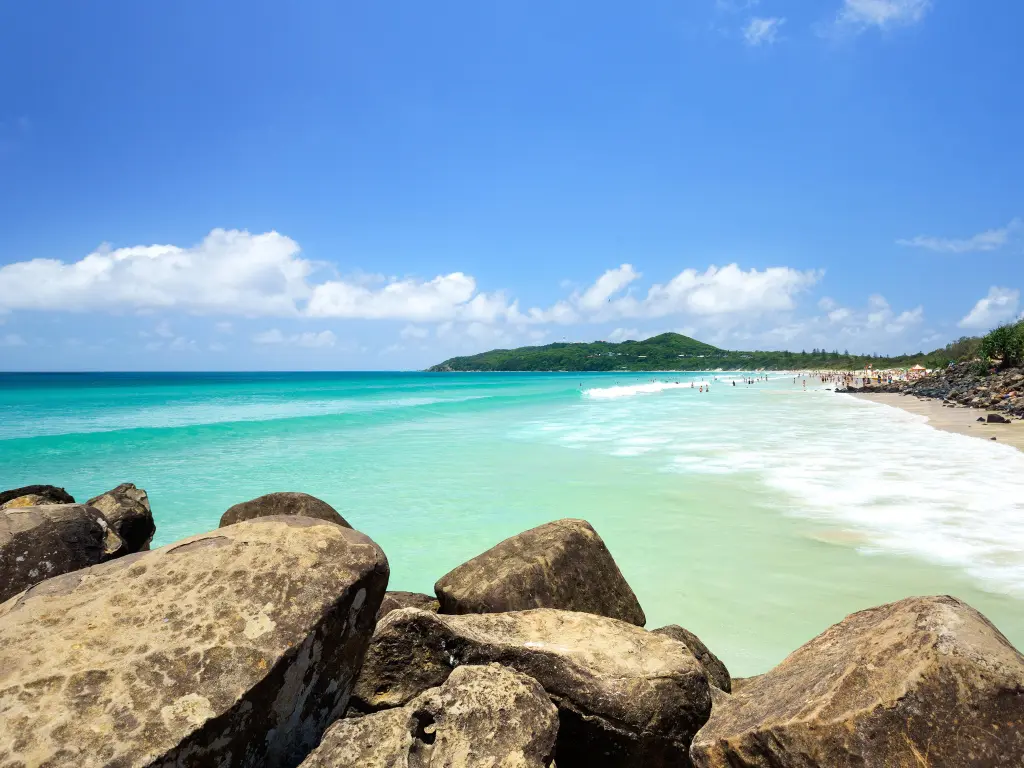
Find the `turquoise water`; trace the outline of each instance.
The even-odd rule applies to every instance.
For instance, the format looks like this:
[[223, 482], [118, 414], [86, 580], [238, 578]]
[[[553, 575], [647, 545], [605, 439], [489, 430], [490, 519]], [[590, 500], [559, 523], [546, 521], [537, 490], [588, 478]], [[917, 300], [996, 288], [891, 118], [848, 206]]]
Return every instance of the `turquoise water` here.
[[323, 498], [383, 547], [392, 565], [391, 588], [430, 592], [436, 578], [504, 537], [559, 517], [585, 517], [601, 532], [648, 614], [650, 627], [677, 622], [698, 633], [739, 676], [764, 671], [802, 643], [854, 610], [913, 594], [951, 593], [964, 598], [988, 615], [1021, 648], [1024, 643], [1024, 456], [1010, 447], [933, 430], [919, 417], [778, 377], [752, 385], [730, 383], [737, 374], [721, 374], [707, 395], [689, 387], [715, 374], [350, 374], [0, 374], [0, 489], [38, 482], [61, 485], [82, 500], [128, 480], [148, 490], [157, 522], [156, 546], [213, 528], [227, 506], [275, 490], [301, 490]]

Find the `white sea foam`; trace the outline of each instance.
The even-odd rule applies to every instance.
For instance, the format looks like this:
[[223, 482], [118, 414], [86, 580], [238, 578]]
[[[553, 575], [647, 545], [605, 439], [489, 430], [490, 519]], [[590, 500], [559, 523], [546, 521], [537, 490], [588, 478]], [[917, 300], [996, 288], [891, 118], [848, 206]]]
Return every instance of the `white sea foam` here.
[[660, 382], [651, 382], [643, 384], [625, 385], [588, 389], [583, 391], [583, 395], [596, 399], [612, 399], [633, 396], [643, 394], [652, 394], [673, 389], [690, 388], [690, 383]]
[[0, 425], [0, 440], [16, 439], [25, 437], [96, 433], [130, 429], [167, 428], [210, 425], [237, 422], [270, 421], [321, 416], [327, 416], [419, 407], [484, 399], [487, 395], [468, 395], [459, 397], [434, 397], [412, 396], [396, 398], [347, 398], [242, 402], [212, 399], [199, 403], [180, 403], [98, 411], [80, 416], [70, 415], [37, 416], [30, 420], [11, 419], [9, 423]]
[[895, 553], [961, 569], [990, 591], [1024, 597], [1024, 453], [1003, 444], [935, 430], [923, 417], [816, 388], [807, 390], [781, 379], [747, 386], [713, 388], [705, 395], [639, 398], [632, 395], [651, 394], [690, 385], [661, 382], [593, 389], [565, 418], [521, 427], [521, 437], [551, 441], [570, 448], [598, 451], [630, 461], [653, 462], [655, 468], [683, 475], [746, 475], [763, 483], [782, 514], [811, 518], [859, 532], [865, 553]]

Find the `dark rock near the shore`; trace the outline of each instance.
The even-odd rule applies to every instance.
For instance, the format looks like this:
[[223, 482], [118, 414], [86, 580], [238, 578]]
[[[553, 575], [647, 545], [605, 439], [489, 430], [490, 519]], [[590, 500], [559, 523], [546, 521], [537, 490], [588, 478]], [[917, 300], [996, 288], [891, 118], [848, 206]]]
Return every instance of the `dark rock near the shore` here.
[[507, 539], [448, 573], [434, 585], [443, 614], [491, 613], [526, 610], [536, 608], [551, 608], [597, 614], [643, 626], [646, 620], [643, 610], [601, 538], [589, 523], [583, 520], [565, 519], [545, 524]]
[[680, 642], [688, 649], [701, 665], [710, 684], [726, 692], [731, 692], [731, 678], [726, 667], [714, 653], [693, 633], [678, 625], [668, 625], [651, 632], [664, 635]]
[[853, 614], [791, 654], [773, 670], [742, 687], [733, 696], [717, 698], [709, 721], [694, 740], [690, 755], [696, 768], [780, 768], [896, 766], [984, 766], [998, 768], [1024, 765], [1024, 657], [976, 610], [952, 597], [912, 598]]
[[74, 498], [63, 489], [50, 485], [31, 485], [23, 487], [0, 492], [0, 506], [20, 497], [31, 495], [43, 498], [46, 504], [75, 504]]
[[1006, 424], [1010, 423], [1010, 420], [1003, 416], [999, 414], [987, 414], [987, 423], [994, 424]]
[[438, 613], [439, 603], [436, 598], [420, 593], [397, 591], [388, 591], [383, 598], [377, 617], [378, 622], [390, 612], [404, 608], [413, 607]]
[[364, 535], [337, 525], [301, 517], [271, 517], [237, 525], [49, 580], [0, 607], [0, 766], [200, 766], [294, 768], [319, 743], [324, 731], [342, 712], [371, 633], [388, 577], [388, 562], [379, 548]]
[[329, 521], [346, 528], [352, 527], [335, 509], [325, 502], [308, 494], [297, 492], [276, 492], [234, 505], [222, 515], [219, 525], [222, 527], [249, 520], [269, 516], [293, 515]]
[[559, 768], [586, 766], [686, 766], [689, 741], [709, 716], [712, 695], [703, 669], [692, 655], [683, 651], [681, 644], [664, 635], [645, 631], [627, 623], [586, 613], [544, 609], [495, 614], [443, 615], [410, 608], [392, 612], [378, 624], [352, 697], [353, 708], [364, 713], [404, 705], [424, 691], [442, 684], [457, 666], [497, 662], [538, 680], [559, 709], [560, 725], [556, 757]]
[[986, 421], [985, 417], [979, 417], [975, 420], [978, 422], [983, 423]]
[[87, 503], [101, 511], [109, 524], [123, 540], [128, 553], [133, 553], [148, 550], [156, 528], [146, 491], [130, 483], [124, 483], [109, 491], [91, 499]]
[[122, 553], [123, 544], [98, 510], [83, 504], [52, 504], [39, 506], [6, 508], [0, 512], [0, 603], [44, 580], [94, 565]]
[[395, 768], [399, 766], [435, 766], [447, 768], [477, 768], [485, 766], [516, 768], [546, 768], [551, 765], [558, 728], [557, 711], [542, 687], [532, 678], [497, 664], [483, 666], [465, 666], [455, 669], [441, 687], [429, 689], [405, 706], [358, 718], [339, 721], [328, 730], [319, 746], [302, 764], [302, 768]]

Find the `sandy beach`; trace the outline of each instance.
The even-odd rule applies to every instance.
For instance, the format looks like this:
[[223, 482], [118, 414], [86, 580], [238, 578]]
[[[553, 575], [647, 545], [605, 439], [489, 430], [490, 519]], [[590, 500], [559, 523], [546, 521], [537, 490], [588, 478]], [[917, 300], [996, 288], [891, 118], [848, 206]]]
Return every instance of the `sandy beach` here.
[[988, 412], [984, 410], [960, 407], [956, 408], [944, 407], [940, 401], [933, 399], [925, 399], [893, 393], [865, 393], [855, 393], [853, 396], [894, 407], [919, 415], [925, 416], [931, 426], [946, 431], [989, 440], [994, 437], [1000, 442], [1024, 451], [1024, 421], [1014, 421], [1009, 424], [992, 424], [977, 422], [978, 417], [985, 417]]

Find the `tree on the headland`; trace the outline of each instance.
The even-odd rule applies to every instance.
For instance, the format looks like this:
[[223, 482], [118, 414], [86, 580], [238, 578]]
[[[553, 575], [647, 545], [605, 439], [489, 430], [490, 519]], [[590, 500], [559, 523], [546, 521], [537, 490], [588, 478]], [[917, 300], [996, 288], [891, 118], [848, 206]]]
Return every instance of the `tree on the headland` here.
[[982, 339], [980, 347], [981, 354], [987, 359], [998, 363], [1004, 368], [1021, 366], [1024, 362], [1024, 319], [1014, 323], [1003, 325], [993, 330]]

